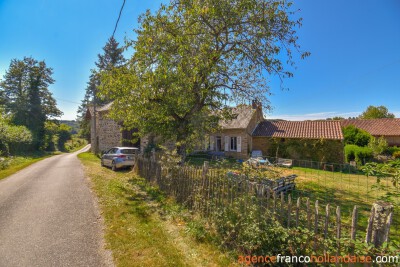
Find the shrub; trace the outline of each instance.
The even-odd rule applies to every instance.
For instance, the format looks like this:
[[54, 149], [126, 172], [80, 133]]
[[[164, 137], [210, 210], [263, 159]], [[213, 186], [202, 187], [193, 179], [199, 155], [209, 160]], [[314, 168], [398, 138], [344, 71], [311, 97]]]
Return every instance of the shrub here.
[[371, 138], [368, 144], [368, 146], [373, 152], [374, 156], [380, 155], [384, 153], [387, 150], [388, 146], [386, 139], [385, 140], [382, 136], [378, 138], [372, 137]]
[[396, 152], [400, 151], [400, 147], [394, 146], [392, 147], [388, 147], [385, 152], [386, 154], [391, 155], [392, 155]]
[[392, 154], [393, 158], [398, 159], [400, 159], [400, 151], [396, 151]]
[[344, 142], [346, 145], [349, 144], [353, 144], [358, 146], [363, 147], [368, 145], [372, 136], [372, 135], [367, 132], [352, 125], [343, 128]]
[[345, 156], [346, 162], [349, 162], [354, 160], [356, 161], [358, 165], [362, 165], [369, 161], [373, 158], [373, 152], [371, 148], [367, 147], [360, 147], [356, 145], [346, 145], [345, 148]]

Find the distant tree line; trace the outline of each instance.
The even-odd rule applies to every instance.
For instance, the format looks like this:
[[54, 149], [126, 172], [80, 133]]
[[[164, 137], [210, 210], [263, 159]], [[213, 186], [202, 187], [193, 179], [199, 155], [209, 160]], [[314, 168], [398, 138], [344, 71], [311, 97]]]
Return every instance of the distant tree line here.
[[0, 154], [7, 155], [11, 152], [15, 153], [22, 152], [50, 150], [55, 150], [54, 140], [57, 140], [57, 147], [62, 150], [64, 145], [62, 143], [71, 138], [71, 129], [68, 125], [60, 124], [57, 119], [63, 114], [58, 108], [56, 102], [48, 87], [56, 81], [52, 78], [53, 72], [52, 68], [47, 67], [45, 61], [39, 61], [31, 57], [25, 57], [21, 60], [19, 59], [12, 59], [8, 69], [0, 82]]

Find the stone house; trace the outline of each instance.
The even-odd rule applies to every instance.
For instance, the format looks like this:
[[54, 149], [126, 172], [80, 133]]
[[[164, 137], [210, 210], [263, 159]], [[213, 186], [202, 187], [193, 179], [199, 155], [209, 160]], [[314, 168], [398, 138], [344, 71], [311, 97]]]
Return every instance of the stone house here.
[[340, 163], [344, 161], [344, 149], [343, 136], [340, 121], [294, 121], [272, 120], [264, 120], [257, 125], [252, 134], [252, 150], [261, 150], [264, 156], [278, 157], [285, 158]]
[[351, 125], [366, 131], [376, 138], [382, 137], [385, 138], [389, 146], [400, 146], [400, 118], [383, 118], [381, 119], [353, 119], [341, 120], [341, 126], [344, 127]]
[[236, 118], [228, 121], [220, 121], [219, 125], [221, 130], [215, 133], [209, 135], [208, 150], [212, 153], [219, 153], [227, 157], [231, 157], [239, 159], [247, 159], [252, 151], [252, 133], [260, 121], [263, 121], [263, 114], [261, 106], [254, 103], [251, 105], [243, 105], [233, 108], [233, 114], [236, 114]]
[[112, 105], [112, 101], [111, 103], [96, 108], [96, 118], [94, 118], [94, 110], [93, 106], [89, 107], [86, 113], [85, 118], [90, 121], [91, 135], [91, 148], [92, 152], [100, 152], [108, 149], [115, 146], [120, 146], [137, 147], [141, 150], [147, 145], [148, 139], [146, 138], [142, 138], [135, 142], [132, 142], [132, 135], [136, 130], [127, 130], [122, 127], [122, 123], [117, 122], [109, 118], [108, 115], [110, 109]]

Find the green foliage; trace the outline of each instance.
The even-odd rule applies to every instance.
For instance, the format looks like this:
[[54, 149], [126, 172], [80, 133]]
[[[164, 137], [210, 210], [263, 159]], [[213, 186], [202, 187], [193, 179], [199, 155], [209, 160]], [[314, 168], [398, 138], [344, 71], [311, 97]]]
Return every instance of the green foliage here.
[[400, 188], [400, 160], [393, 160], [395, 161], [390, 161], [386, 163], [380, 163], [382, 164], [374, 163], [367, 163], [362, 169], [362, 170], [366, 175], [371, 176], [376, 176], [377, 178], [377, 183], [379, 184], [383, 176], [384, 177], [388, 177], [391, 179], [392, 183], [395, 187]]
[[313, 139], [287, 139], [283, 140], [280, 138], [272, 138], [270, 144], [269, 150], [270, 152], [270, 156], [274, 156], [278, 157], [304, 160], [304, 159], [316, 161], [321, 162], [333, 162], [338, 163], [343, 162], [343, 144], [339, 141], [320, 139], [315, 140]]
[[[216, 126], [216, 118], [221, 118], [226, 103], [247, 103], [248, 99], [257, 99], [268, 108], [270, 103], [267, 98], [269, 90], [265, 73], [276, 74], [281, 78], [293, 76], [286, 68], [286, 61], [290, 67], [293, 63], [292, 51], [300, 51], [297, 43], [296, 28], [301, 25], [301, 19], [293, 22], [291, 3], [282, 1], [252, 0], [233, 1], [229, 0], [178, 0], [162, 6], [154, 15], [149, 10], [139, 18], [140, 28], [136, 30], [137, 40], [128, 42], [128, 48], [132, 48], [135, 52], [127, 64], [103, 75], [100, 96], [116, 100], [110, 115], [117, 121], [124, 121], [127, 127], [139, 129], [141, 137], [151, 132], [168, 140], [176, 140], [180, 147], [180, 155], [184, 154], [192, 136], [199, 132], [206, 132]], [[301, 57], [306, 57], [310, 53], [303, 53]]]
[[345, 148], [345, 158], [346, 162], [355, 161], [360, 166], [373, 159], [373, 151], [371, 148], [367, 147], [360, 147], [356, 145], [346, 145]]
[[66, 140], [70, 140], [72, 136], [71, 133], [71, 127], [65, 124], [60, 124], [58, 131], [58, 140], [57, 145], [59, 150], [62, 151], [66, 151], [65, 144], [68, 141]]
[[386, 140], [384, 137], [374, 138], [376, 137], [371, 137], [370, 142], [369, 140], [368, 146], [373, 152], [374, 156], [380, 155], [384, 153], [388, 148], [388, 145]]
[[64, 146], [66, 151], [70, 152], [74, 152], [76, 150], [81, 148], [85, 145], [87, 144], [87, 140], [85, 139], [80, 138], [76, 136], [71, 136], [73, 137], [66, 142], [65, 142]]
[[392, 155], [394, 159], [400, 159], [400, 151], [396, 151], [395, 152], [394, 151]]
[[10, 151], [10, 147], [13, 146], [15, 152], [17, 147], [26, 146], [32, 142], [32, 135], [30, 131], [26, 127], [22, 126], [17, 126], [13, 125], [9, 119], [3, 115], [3, 111], [4, 110], [0, 109], [0, 155], [8, 155]]
[[53, 72], [52, 69], [47, 67], [45, 61], [38, 61], [30, 57], [26, 57], [22, 60], [13, 59], [0, 84], [0, 93], [5, 96], [5, 104], [6, 112], [12, 114], [12, 122], [17, 125], [21, 125], [25, 126], [32, 132], [34, 149], [42, 149], [44, 146], [45, 132], [45, 122], [49, 119], [61, 116], [62, 112], [56, 107], [56, 102], [48, 88], [54, 81], [52, 77]]
[[388, 112], [388, 111], [387, 107], [383, 106], [368, 106], [366, 110], [358, 117], [361, 119], [369, 119], [388, 118], [395, 118], [395, 115], [392, 113]]
[[372, 135], [365, 131], [361, 129], [357, 128], [353, 125], [349, 125], [349, 126], [343, 128], [344, 142], [346, 145], [349, 144], [353, 144], [362, 147], [367, 146], [370, 141], [372, 137]]

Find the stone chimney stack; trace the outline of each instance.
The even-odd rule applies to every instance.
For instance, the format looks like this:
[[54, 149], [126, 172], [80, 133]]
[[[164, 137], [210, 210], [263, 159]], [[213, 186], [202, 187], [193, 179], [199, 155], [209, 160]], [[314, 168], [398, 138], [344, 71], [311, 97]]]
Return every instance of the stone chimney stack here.
[[252, 109], [256, 109], [261, 107], [261, 103], [257, 100], [255, 99], [253, 100], [252, 101]]

